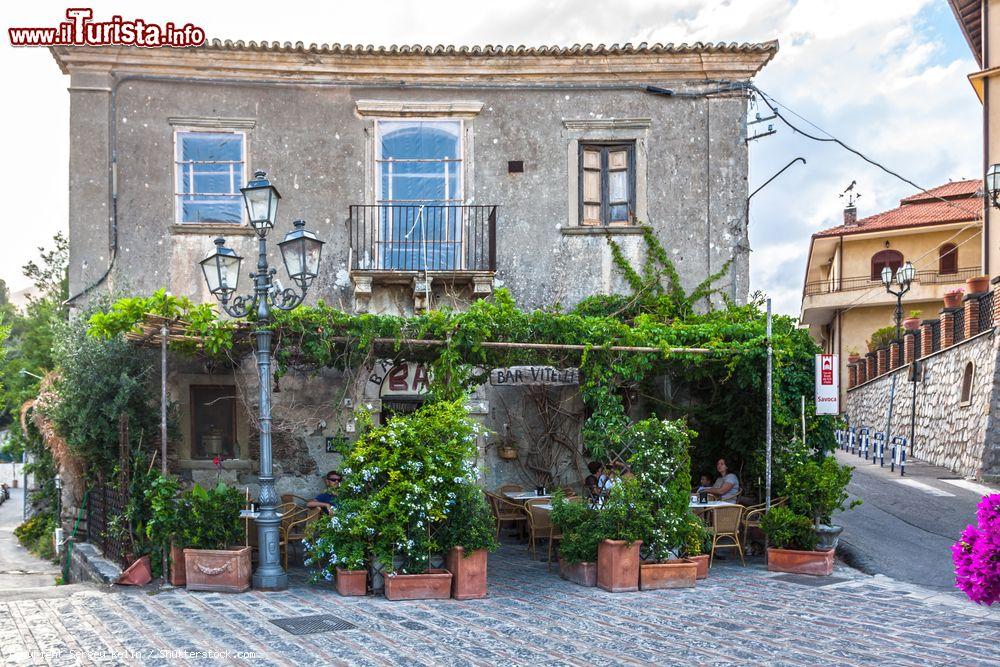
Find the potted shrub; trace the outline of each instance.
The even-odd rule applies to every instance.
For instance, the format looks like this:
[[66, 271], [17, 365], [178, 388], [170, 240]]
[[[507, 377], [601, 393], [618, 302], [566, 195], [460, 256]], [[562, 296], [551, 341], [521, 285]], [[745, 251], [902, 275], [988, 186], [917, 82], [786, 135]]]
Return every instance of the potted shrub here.
[[445, 523], [439, 535], [442, 547], [446, 554], [446, 569], [452, 573], [452, 598], [460, 600], [487, 598], [487, 578], [488, 552], [493, 551], [498, 547], [494, 518], [481, 490], [472, 484], [461, 487], [456, 493], [455, 503], [451, 507]]
[[943, 294], [944, 308], [950, 309], [960, 307], [964, 292], [962, 288], [955, 288]]
[[955, 567], [956, 584], [970, 599], [978, 604], [991, 605], [996, 602], [1000, 602], [1000, 566], [998, 566], [998, 552], [1000, 552], [1000, 494], [993, 494], [982, 497], [977, 509], [977, 525], [969, 525], [963, 532], [960, 540], [953, 545], [952, 554]]
[[886, 326], [873, 331], [870, 338], [869, 350], [873, 352], [884, 348], [888, 348], [891, 343], [896, 340], [896, 330], [895, 326]]
[[709, 553], [711, 546], [711, 534], [703, 522], [693, 513], [689, 513], [687, 521], [687, 532], [681, 555], [688, 561], [696, 564], [696, 579], [703, 579], [708, 578], [710, 558]]
[[[450, 598], [453, 573], [436, 566], [444, 551], [441, 535], [463, 489], [477, 484], [476, 439], [483, 428], [468, 416], [463, 399], [431, 401], [411, 414], [397, 415], [381, 426], [373, 426], [364, 411], [357, 413], [361, 435], [355, 442], [344, 444], [338, 523], [330, 522], [331, 529], [343, 540], [355, 539], [365, 543], [369, 558], [387, 570], [384, 580], [386, 598], [392, 600]], [[322, 568], [329, 565], [327, 558], [312, 564]]]
[[969, 294], [978, 294], [988, 292], [990, 284], [990, 275], [981, 275], [966, 279], [966, 289]]
[[179, 496], [180, 486], [176, 479], [158, 474], [151, 478], [143, 494], [146, 503], [149, 509], [149, 517], [143, 527], [146, 536], [151, 542], [169, 550], [169, 581], [172, 586], [186, 586], [186, 567], [184, 557], [184, 545], [179, 542], [182, 529], [180, 510], [182, 500]]
[[767, 566], [770, 571], [823, 576], [832, 574], [833, 568], [834, 550], [815, 551], [816, 537], [812, 522], [808, 517], [797, 514], [787, 507], [778, 505], [767, 512], [761, 522], [761, 527], [771, 545], [767, 550]]
[[601, 540], [598, 526], [599, 516], [598, 511], [584, 502], [568, 502], [561, 490], [557, 490], [553, 497], [551, 521], [559, 530], [562, 535], [558, 548], [559, 574], [562, 578], [582, 586], [597, 586], [597, 564], [598, 544]]
[[244, 500], [239, 490], [220, 482], [215, 488], [208, 490], [196, 484], [182, 496], [179, 514], [181, 540], [185, 546], [184, 553], [186, 584], [187, 590], [226, 592], [242, 592], [250, 588], [251, 566], [250, 560], [251, 548], [247, 546], [230, 548], [239, 541], [243, 531], [238, 517]]
[[648, 500], [636, 478], [622, 478], [613, 486], [603, 507], [598, 513], [598, 530], [601, 540], [598, 544], [597, 561], [597, 586], [609, 592], [637, 591], [639, 587], [640, 550], [644, 536], [650, 532], [653, 522]]
[[846, 489], [851, 479], [853, 469], [849, 466], [839, 464], [834, 456], [826, 456], [819, 463], [813, 458], [808, 458], [799, 464], [787, 481], [786, 491], [789, 497], [789, 506], [796, 512], [812, 519], [817, 537], [816, 548], [822, 550], [836, 548], [842, 526], [832, 524], [832, 516], [835, 511], [845, 511], [861, 504], [860, 499], [847, 504], [848, 495]]
[[848, 363], [855, 363], [859, 361], [861, 357], [858, 351], [854, 349], [851, 349], [848, 354]]
[[337, 592], [343, 596], [363, 596], [367, 594], [366, 541], [363, 530], [351, 530], [351, 525], [346, 525], [339, 512], [333, 515], [322, 515], [309, 526], [303, 544], [305, 554], [304, 565], [313, 569], [310, 581], [314, 583], [322, 579], [328, 582], [335, 581]]
[[920, 328], [921, 318], [920, 320], [921, 310], [910, 310], [908, 316], [902, 323], [904, 328], [908, 331], [915, 331]]

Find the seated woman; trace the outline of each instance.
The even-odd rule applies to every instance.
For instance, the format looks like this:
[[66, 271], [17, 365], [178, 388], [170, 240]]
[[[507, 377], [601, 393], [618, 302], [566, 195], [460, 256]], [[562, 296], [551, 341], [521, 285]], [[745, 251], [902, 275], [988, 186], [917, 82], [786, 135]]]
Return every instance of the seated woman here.
[[714, 495], [720, 500], [729, 500], [737, 498], [741, 493], [740, 484], [738, 478], [735, 474], [729, 472], [727, 463], [724, 458], [720, 458], [717, 463], [717, 469], [719, 476], [716, 480], [713, 486], [706, 488], [700, 487], [698, 492], [706, 492]]
[[322, 508], [325, 514], [330, 514], [337, 509], [338, 503], [337, 493], [342, 479], [340, 473], [335, 470], [330, 470], [325, 477], [326, 491], [317, 495], [313, 500], [308, 501], [307, 507], [312, 508]]

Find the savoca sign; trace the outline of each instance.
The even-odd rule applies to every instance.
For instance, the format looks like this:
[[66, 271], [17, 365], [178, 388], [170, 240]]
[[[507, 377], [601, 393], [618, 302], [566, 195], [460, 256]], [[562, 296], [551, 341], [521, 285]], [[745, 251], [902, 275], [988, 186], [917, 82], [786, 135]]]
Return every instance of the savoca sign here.
[[839, 370], [838, 355], [830, 354], [820, 354], [815, 356], [815, 402], [816, 414], [839, 414]]

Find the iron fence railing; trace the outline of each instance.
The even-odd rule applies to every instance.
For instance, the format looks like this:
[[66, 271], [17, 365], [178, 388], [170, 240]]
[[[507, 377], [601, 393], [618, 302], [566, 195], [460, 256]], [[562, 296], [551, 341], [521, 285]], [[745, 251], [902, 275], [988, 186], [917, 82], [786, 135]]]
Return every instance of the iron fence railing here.
[[995, 301], [994, 292], [992, 290], [979, 298], [978, 305], [978, 327], [979, 331], [984, 331], [993, 326]]
[[399, 271], [496, 271], [496, 245], [497, 205], [401, 204], [386, 203], [374, 205], [351, 205], [349, 222], [352, 270]]
[[935, 352], [941, 350], [941, 329], [940, 320], [936, 320], [930, 325], [931, 337], [931, 352]]
[[917, 329], [913, 335], [913, 342], [914, 346], [913, 350], [913, 358], [918, 360], [921, 356], [921, 337], [922, 335], [920, 329]]
[[957, 343], [965, 339], [965, 312], [964, 308], [960, 308], [954, 311], [953, 320], [953, 343]]
[[[872, 280], [870, 275], [845, 277], [838, 280], [829, 280], [807, 282], [805, 286], [805, 295], [809, 296], [813, 295], [837, 292], [881, 288], [882, 284], [880, 280]], [[959, 269], [956, 273], [941, 273], [931, 270], [917, 271], [914, 278], [915, 282], [925, 284], [940, 284], [963, 283], [966, 279], [980, 275], [981, 267], [968, 267]]]
[[114, 517], [123, 517], [128, 503], [128, 494], [116, 485], [97, 483], [92, 486], [87, 495], [87, 541], [101, 549], [105, 557], [116, 562], [125, 567], [130, 564], [127, 560], [128, 551], [131, 545], [127, 526], [116, 527]]

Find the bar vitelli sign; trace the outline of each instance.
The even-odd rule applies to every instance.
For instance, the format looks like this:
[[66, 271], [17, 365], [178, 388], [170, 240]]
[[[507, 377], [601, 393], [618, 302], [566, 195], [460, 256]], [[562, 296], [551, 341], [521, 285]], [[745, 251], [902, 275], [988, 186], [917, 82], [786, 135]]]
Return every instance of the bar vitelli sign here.
[[579, 369], [573, 368], [559, 369], [548, 366], [512, 366], [512, 367], [492, 369], [490, 373], [490, 385], [495, 386], [517, 386], [540, 385], [558, 386], [575, 385], [579, 384]]
[[816, 414], [839, 414], [839, 370], [838, 355], [830, 354], [820, 354], [815, 356], [815, 400]]

